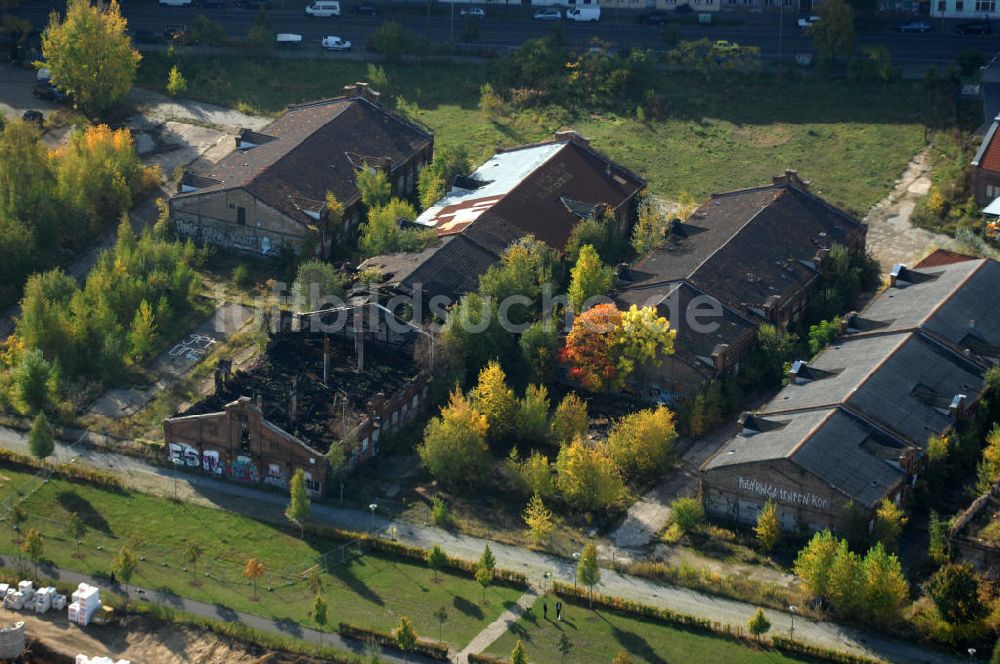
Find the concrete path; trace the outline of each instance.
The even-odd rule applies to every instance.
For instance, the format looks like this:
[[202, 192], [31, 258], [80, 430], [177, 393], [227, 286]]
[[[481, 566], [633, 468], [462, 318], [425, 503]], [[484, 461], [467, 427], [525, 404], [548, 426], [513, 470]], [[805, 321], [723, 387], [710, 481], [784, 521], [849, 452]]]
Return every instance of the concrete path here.
[[133, 88], [126, 96], [127, 101], [133, 103], [145, 117], [159, 122], [175, 121], [187, 124], [191, 123], [205, 125], [233, 134], [243, 127], [258, 130], [274, 120], [269, 117], [244, 113], [233, 109], [185, 99], [173, 99], [163, 94], [140, 88]]
[[[379, 514], [372, 515], [366, 511], [313, 503], [310, 517], [315, 523], [361, 531], [373, 530], [383, 532], [392, 527], [395, 538], [407, 544], [427, 549], [437, 543], [450, 555], [470, 560], [478, 560], [487, 542], [494, 552], [499, 566], [526, 574], [530, 583], [540, 585], [546, 572], [555, 579], [571, 584], [576, 574], [573, 561], [519, 547], [431, 527], [396, 522]], [[743, 628], [757, 608], [750, 604], [678, 587], [665, 585], [643, 578], [604, 569], [600, 592]], [[796, 637], [804, 641], [848, 652], [881, 657], [892, 662], [922, 664], [962, 664], [968, 659], [929, 648], [921, 644], [899, 640], [830, 622], [814, 622], [798, 617], [795, 626]], [[177, 494], [180, 499], [196, 504], [243, 513], [254, 518], [285, 524], [283, 512], [288, 500], [287, 496], [266, 492], [250, 486], [221, 481], [205, 476], [182, 473], [177, 480]], [[142, 459], [88, 449], [71, 450], [59, 443], [54, 456], [64, 462], [75, 457], [75, 463], [115, 473], [133, 490], [169, 497], [173, 494], [174, 474], [171, 469], [152, 465]], [[0, 426], [0, 446], [27, 454], [26, 435]], [[773, 624], [772, 633], [788, 633], [791, 614], [769, 609], [768, 615]]]
[[888, 273], [892, 266], [898, 263], [913, 265], [936, 248], [955, 249], [956, 243], [953, 238], [916, 227], [910, 220], [917, 202], [929, 193], [931, 186], [929, 148], [916, 155], [905, 170], [888, 196], [871, 208], [864, 220], [868, 225], [867, 247], [869, 251], [880, 263], [883, 272]]
[[[359, 655], [365, 653], [366, 645], [359, 640], [341, 636], [334, 632], [320, 632], [286, 620], [272, 620], [219, 605], [210, 604], [159, 591], [130, 586], [128, 594], [130, 602], [149, 602], [161, 605], [196, 616], [219, 621], [240, 623], [259, 631], [273, 633], [319, 645], [322, 640], [323, 645]], [[125, 596], [124, 587], [74, 571], [43, 564], [38, 568], [45, 577], [74, 586], [82, 582], [101, 587], [102, 592], [112, 592], [120, 596]], [[415, 655], [407, 656], [394, 650], [381, 649], [381, 660], [395, 664], [417, 663], [428, 664], [437, 660]], [[14, 560], [0, 557], [0, 566], [13, 566]]]
[[481, 653], [507, 632], [509, 628], [521, 618], [534, 604], [540, 595], [533, 587], [519, 598], [515, 605], [502, 613], [496, 620], [481, 631], [453, 660], [458, 664], [468, 664], [468, 655]]

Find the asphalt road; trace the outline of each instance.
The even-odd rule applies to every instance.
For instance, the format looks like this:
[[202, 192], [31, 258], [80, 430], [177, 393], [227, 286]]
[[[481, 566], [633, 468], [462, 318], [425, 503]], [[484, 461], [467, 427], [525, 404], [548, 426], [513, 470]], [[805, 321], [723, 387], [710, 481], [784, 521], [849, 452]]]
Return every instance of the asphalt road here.
[[[385, 19], [397, 20], [414, 33], [436, 43], [447, 43], [452, 35], [450, 15], [436, 6], [434, 15], [423, 14], [423, 3], [388, 6], [379, 17], [349, 15], [349, 3], [343, 2], [343, 17], [313, 19], [301, 10], [273, 9], [268, 13], [274, 31], [302, 34], [307, 43], [317, 44], [324, 35], [336, 35], [353, 42], [355, 49], [364, 49], [369, 36]], [[716, 26], [676, 22], [681, 39], [722, 39], [759, 47], [764, 58], [792, 58], [795, 52], [812, 50], [811, 40], [796, 27], [797, 15], [787, 11], [782, 18], [778, 13], [726, 12], [714, 15]], [[895, 63], [952, 63], [963, 50], [978, 49], [988, 56], [1000, 50], [1000, 23], [995, 35], [957, 35], [952, 31], [956, 22], [927, 18], [933, 29], [925, 34], [902, 34], [895, 30], [896, 23], [907, 20], [884, 17], [885, 27], [871, 33], [858, 34], [857, 46], [882, 45], [888, 47]], [[130, 4], [126, 0], [123, 9], [131, 30], [149, 30], [160, 34], [168, 25], [189, 24], [200, 13], [220, 22], [231, 37], [244, 37], [251, 27], [256, 12], [235, 8], [235, 0], [226, 0], [227, 8], [170, 7], [147, 3]], [[606, 9], [599, 23], [561, 22], [568, 43], [580, 46], [597, 37], [622, 47], [665, 48], [661, 28], [637, 24], [635, 11]], [[488, 16], [480, 22], [480, 36], [476, 43], [487, 48], [515, 47], [526, 40], [547, 34], [554, 24], [531, 20], [532, 7], [487, 7]], [[65, 1], [40, 0], [22, 4], [14, 13], [42, 27], [46, 22], [49, 11], [64, 8]], [[465, 20], [459, 16], [460, 4], [454, 12], [454, 39], [461, 40]]]

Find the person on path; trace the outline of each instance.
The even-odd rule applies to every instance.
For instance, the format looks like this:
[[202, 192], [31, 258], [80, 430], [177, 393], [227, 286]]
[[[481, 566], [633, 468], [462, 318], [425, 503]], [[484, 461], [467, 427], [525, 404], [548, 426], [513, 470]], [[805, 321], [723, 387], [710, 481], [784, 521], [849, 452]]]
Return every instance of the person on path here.
[[561, 601], [557, 601], [555, 606], [556, 612], [557, 622], [561, 622], [562, 607], [562, 603]]
[[547, 602], [543, 602], [543, 616], [545, 620], [548, 620], [547, 615]]

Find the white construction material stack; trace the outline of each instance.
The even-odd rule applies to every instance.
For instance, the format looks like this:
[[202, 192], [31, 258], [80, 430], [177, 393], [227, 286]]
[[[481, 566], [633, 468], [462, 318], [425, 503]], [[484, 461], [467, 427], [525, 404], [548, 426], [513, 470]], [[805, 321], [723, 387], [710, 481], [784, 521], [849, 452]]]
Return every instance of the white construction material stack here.
[[67, 599], [65, 595], [60, 594], [56, 594], [52, 600], [52, 609], [56, 611], [61, 611], [65, 609], [67, 604]]
[[22, 593], [28, 600], [33, 596], [34, 592], [33, 582], [29, 580], [21, 580], [18, 585], [18, 591]]
[[13, 610], [20, 610], [24, 607], [26, 599], [23, 593], [19, 591], [16, 591], [8, 595], [4, 598], [4, 607]]
[[101, 605], [99, 593], [99, 588], [83, 583], [81, 583], [71, 597], [72, 601], [68, 607], [68, 617], [70, 621], [81, 625], [85, 625], [89, 624], [95, 612], [100, 610]]
[[39, 589], [35, 595], [35, 604], [34, 609], [36, 613], [44, 613], [50, 610], [53, 605], [53, 600], [56, 594], [56, 589], [53, 587], [44, 587]]

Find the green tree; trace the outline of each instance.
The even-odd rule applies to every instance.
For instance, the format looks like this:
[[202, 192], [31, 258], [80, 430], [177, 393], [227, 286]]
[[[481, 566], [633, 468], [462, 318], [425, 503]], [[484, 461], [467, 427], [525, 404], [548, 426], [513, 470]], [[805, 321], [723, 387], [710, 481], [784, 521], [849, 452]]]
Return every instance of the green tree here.
[[809, 32], [812, 36], [814, 45], [822, 58], [831, 62], [835, 61], [838, 56], [849, 57], [853, 50], [855, 38], [854, 21], [854, 12], [850, 5], [844, 0], [827, 0], [821, 4], [818, 13], [820, 20], [809, 27]]
[[469, 174], [472, 169], [472, 163], [465, 145], [436, 147], [433, 161], [420, 172], [418, 180], [418, 189], [420, 193], [420, 203], [423, 210], [431, 207], [444, 195], [456, 176]]
[[426, 554], [426, 561], [428, 565], [434, 572], [434, 581], [437, 582], [438, 578], [438, 571], [443, 568], [447, 561], [447, 556], [442, 548], [438, 545], [434, 545]]
[[512, 651], [510, 659], [510, 664], [528, 664], [528, 656], [524, 645], [522, 641], [518, 639]]
[[677, 438], [673, 413], [663, 405], [656, 408], [638, 411], [624, 416], [615, 422], [608, 435], [607, 443], [611, 456], [624, 474], [639, 478], [650, 478], [664, 471], [670, 463], [672, 447]]
[[493, 571], [481, 565], [476, 568], [475, 577], [476, 581], [483, 587], [483, 603], [486, 604], [486, 590], [493, 580]]
[[325, 586], [322, 574], [317, 566], [309, 571], [307, 578], [307, 583], [311, 592], [315, 595], [323, 594]]
[[699, 499], [690, 497], [682, 497], [674, 500], [670, 505], [672, 521], [682, 533], [688, 533], [697, 531], [704, 519], [704, 512], [702, 504]]
[[959, 626], [977, 623], [986, 617], [990, 611], [989, 603], [984, 601], [978, 576], [969, 563], [947, 564], [938, 569], [925, 585], [925, 591], [932, 600], [945, 621], [954, 626]]
[[862, 601], [863, 582], [861, 562], [858, 556], [850, 550], [846, 540], [839, 540], [827, 577], [827, 596], [834, 610], [841, 615], [851, 615], [855, 613]]
[[255, 16], [247, 35], [247, 42], [253, 47], [260, 50], [265, 50], [270, 49], [274, 46], [275, 34], [272, 28], [264, 3], [261, 3], [258, 11]]
[[24, 540], [21, 546], [21, 550], [32, 562], [34, 566], [34, 577], [36, 581], [38, 577], [38, 563], [44, 552], [44, 542], [41, 534], [36, 528], [30, 528], [27, 532]]
[[825, 598], [829, 596], [829, 579], [832, 566], [838, 550], [838, 539], [828, 530], [824, 530], [813, 535], [809, 542], [799, 553], [794, 564], [794, 572], [801, 580], [811, 595]]
[[304, 471], [300, 468], [295, 471], [292, 477], [289, 485], [290, 495], [290, 500], [285, 512], [285, 517], [300, 527], [300, 537], [304, 538], [304, 530], [305, 522], [310, 510], [311, 502], [306, 489]]
[[1000, 478], [1000, 423], [993, 426], [986, 439], [986, 444], [982, 452], [982, 456], [977, 468], [978, 481], [977, 492], [981, 494], [986, 493]]
[[895, 550], [899, 538], [908, 520], [901, 508], [888, 498], [884, 498], [876, 511], [874, 524], [872, 530], [873, 540], [882, 542], [888, 550]]
[[569, 443], [579, 437], [584, 437], [588, 433], [590, 423], [586, 404], [576, 393], [569, 393], [560, 401], [553, 414], [550, 424], [550, 436], [554, 444], [560, 447]]
[[929, 554], [932, 560], [939, 564], [946, 562], [950, 556], [950, 544], [948, 534], [950, 524], [948, 520], [941, 519], [936, 511], [931, 510], [930, 514], [928, 527], [929, 535]]
[[27, 413], [37, 413], [51, 404], [57, 392], [59, 375], [55, 366], [46, 360], [41, 350], [37, 348], [29, 348], [21, 354], [20, 360], [15, 367], [12, 378], [15, 388], [15, 394], [18, 401]]
[[778, 518], [776, 506], [773, 501], [768, 500], [759, 513], [754, 530], [758, 543], [766, 553], [772, 551], [780, 539], [781, 535], [781, 524]]
[[175, 97], [187, 91], [187, 83], [186, 79], [175, 64], [168, 73], [166, 88], [167, 93], [171, 97]]
[[362, 168], [356, 172], [355, 178], [362, 204], [369, 210], [384, 206], [389, 203], [392, 196], [392, 187], [387, 173], [381, 169], [371, 168]]
[[417, 635], [413, 624], [409, 617], [402, 616], [394, 634], [397, 646], [404, 652], [409, 652], [413, 650], [417, 643]]
[[411, 47], [411, 37], [401, 24], [395, 21], [385, 21], [370, 35], [369, 41], [375, 51], [382, 54], [389, 61], [395, 61]]
[[193, 44], [201, 44], [217, 46], [224, 45], [227, 41], [227, 34], [224, 26], [218, 21], [209, 18], [203, 15], [197, 15], [191, 23], [188, 35], [189, 41]]
[[543, 386], [529, 385], [526, 390], [523, 398], [518, 401], [517, 412], [514, 423], [516, 436], [518, 440], [531, 445], [539, 445], [546, 442], [548, 431], [548, 420], [550, 405], [547, 389]]
[[669, 231], [669, 222], [666, 215], [650, 199], [645, 199], [639, 204], [637, 221], [633, 231], [631, 242], [637, 256], [643, 256], [655, 249], [663, 246], [667, 239]]
[[440, 416], [432, 419], [425, 428], [423, 442], [416, 448], [421, 460], [430, 473], [440, 481], [449, 483], [472, 482], [478, 479], [481, 472], [487, 467], [489, 459], [486, 437], [488, 426], [486, 418], [478, 412], [457, 388], [452, 394], [448, 405], [442, 409]]
[[606, 509], [619, 501], [626, 491], [619, 470], [607, 450], [606, 444], [592, 445], [578, 437], [571, 443], [562, 447], [557, 458], [557, 485], [568, 503], [575, 508], [592, 512], [599, 509]]
[[554, 369], [558, 354], [558, 335], [554, 322], [551, 319], [532, 323], [520, 336], [519, 343], [522, 365], [528, 369], [528, 378], [531, 383], [546, 384], [552, 380]]
[[443, 624], [447, 621], [448, 617], [448, 613], [446, 608], [442, 605], [432, 616], [438, 621], [439, 625], [439, 641], [443, 641]]
[[39, 459], [44, 459], [51, 455], [54, 451], [54, 434], [51, 426], [47, 418], [44, 413], [40, 411], [36, 416], [29, 432], [28, 441], [28, 446], [30, 451], [33, 456]]
[[562, 631], [557, 646], [557, 648], [561, 656], [561, 664], [565, 664], [565, 659], [572, 652], [573, 646], [566, 633]]
[[419, 251], [433, 244], [437, 238], [435, 229], [402, 228], [402, 223], [414, 220], [417, 215], [412, 205], [404, 200], [393, 198], [388, 203], [370, 208], [368, 212], [368, 220], [360, 225], [359, 246], [366, 255], [371, 256], [389, 253]]
[[534, 493], [528, 503], [524, 511], [522, 518], [528, 527], [531, 538], [536, 544], [540, 544], [544, 542], [554, 529], [554, 525], [551, 512], [545, 505], [538, 493]]
[[479, 561], [479, 566], [486, 568], [491, 572], [495, 571], [496, 563], [494, 555], [488, 543], [485, 546], [483, 553]]
[[202, 547], [196, 541], [189, 541], [184, 545], [183, 554], [186, 561], [190, 566], [192, 576], [191, 585], [198, 586], [197, 566], [203, 553]]
[[771, 623], [762, 608], [758, 608], [755, 614], [748, 620], [748, 631], [759, 641], [761, 636], [771, 629]]
[[480, 88], [479, 108], [485, 118], [491, 122], [497, 122], [503, 114], [504, 110], [504, 104], [503, 100], [495, 91], [492, 85], [486, 81]]
[[582, 584], [588, 587], [589, 591], [589, 602], [592, 607], [593, 595], [593, 587], [601, 582], [601, 572], [598, 563], [596, 546], [592, 543], [585, 544], [585, 546], [579, 558], [576, 572], [577, 580]]
[[101, 113], [115, 104], [132, 86], [141, 56], [133, 47], [126, 30], [126, 21], [121, 15], [118, 2], [114, 0], [105, 8], [98, 4], [92, 5], [89, 0], [68, 0], [64, 20], [54, 11], [50, 16], [49, 23], [42, 35], [42, 52], [53, 83], [72, 97], [87, 114]]
[[155, 344], [157, 335], [156, 325], [153, 312], [147, 301], [143, 298], [136, 312], [129, 330], [128, 338], [131, 359], [136, 362], [141, 362], [149, 356]]
[[298, 268], [292, 290], [292, 294], [295, 299], [295, 307], [300, 311], [315, 311], [330, 304], [332, 298], [343, 296], [347, 285], [347, 278], [336, 270], [332, 264], [314, 259], [302, 261]]
[[76, 552], [73, 556], [78, 559], [82, 557], [80, 551], [81, 542], [87, 531], [87, 525], [77, 512], [72, 512], [66, 525], [66, 534], [76, 545]]
[[584, 304], [593, 297], [608, 295], [613, 285], [614, 273], [612, 268], [604, 265], [593, 246], [585, 245], [580, 248], [579, 256], [570, 274], [570, 283], [567, 296], [574, 312], [578, 314], [584, 311]]
[[131, 548], [126, 546], [121, 548], [112, 560], [112, 569], [116, 576], [125, 585], [125, 602], [128, 603], [129, 589], [129, 584], [138, 566], [138, 558]]
[[328, 606], [326, 601], [321, 594], [316, 594], [310, 616], [317, 625], [320, 633], [320, 646], [322, 649], [322, 641], [324, 629], [328, 621]]
[[555, 492], [555, 484], [550, 461], [546, 455], [538, 451], [533, 451], [527, 459], [519, 465], [518, 469], [524, 486], [529, 493], [537, 493], [540, 497], [545, 498], [552, 496]]
[[473, 405], [486, 419], [488, 425], [490, 438], [496, 441], [502, 441], [509, 432], [514, 428], [516, 415], [518, 411], [518, 404], [512, 389], [506, 385], [506, 374], [496, 360], [490, 362], [480, 371], [477, 384], [470, 393]]
[[909, 597], [909, 588], [899, 560], [895, 555], [887, 552], [880, 541], [867, 553], [861, 567], [861, 573], [863, 586], [862, 597], [863, 615], [874, 624], [884, 627], [895, 622], [899, 619], [901, 609]]

